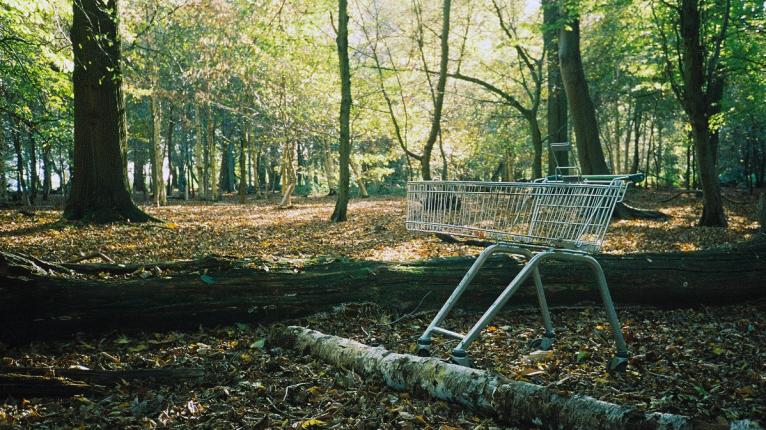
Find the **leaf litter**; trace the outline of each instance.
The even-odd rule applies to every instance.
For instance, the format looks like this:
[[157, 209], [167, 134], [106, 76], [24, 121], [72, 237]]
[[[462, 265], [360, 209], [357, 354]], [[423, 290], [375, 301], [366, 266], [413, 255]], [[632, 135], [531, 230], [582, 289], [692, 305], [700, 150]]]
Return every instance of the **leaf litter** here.
[[[114, 334], [100, 338], [79, 338], [75, 341], [36, 343], [16, 348], [0, 345], [3, 366], [108, 369], [131, 369], [165, 367], [204, 367], [206, 378], [162, 386], [149, 381], [122, 382], [106, 398], [76, 396], [68, 399], [6, 399], [0, 406], [0, 427], [144, 428], [165, 427], [332, 428], [379, 428], [488, 429], [503, 428], [492, 420], [442, 401], [384, 389], [380, 381], [371, 381], [288, 350], [270, 349], [265, 341], [270, 328], [241, 325], [183, 333]], [[514, 378], [652, 411], [683, 414], [713, 422], [766, 416], [766, 304], [669, 310], [641, 308], [618, 309], [632, 355], [627, 373], [613, 376], [605, 372], [605, 363], [614, 350], [602, 308], [587, 306], [552, 309], [558, 336], [551, 352], [530, 351], [526, 344], [540, 334], [540, 318], [534, 309], [514, 309], [500, 314], [470, 349], [475, 365]], [[239, 206], [230, 195], [223, 204], [184, 202], [161, 208], [144, 207], [148, 212], [165, 220], [166, 226], [127, 224], [96, 226], [59, 223], [60, 211], [39, 208], [31, 218], [12, 210], [0, 210], [0, 247], [8, 251], [28, 253], [52, 261], [68, 261], [96, 249], [120, 263], [142, 263], [197, 258], [211, 254], [253, 259], [266, 268], [269, 261], [315, 258], [349, 258], [404, 261], [442, 256], [475, 255], [479, 249], [407, 232], [403, 227], [404, 205], [402, 197], [383, 197], [351, 201], [349, 223], [328, 224], [333, 202], [327, 198], [298, 199], [294, 209], [276, 210], [273, 201], [254, 200]], [[668, 192], [630, 193], [632, 205], [660, 210], [672, 217], [667, 221], [614, 221], [603, 251], [615, 253], [673, 250], [688, 251], [728, 245], [755, 236], [754, 198], [736, 196], [743, 203], [727, 207], [730, 223], [728, 230], [694, 227], [702, 202], [686, 195], [662, 204]], [[433, 311], [399, 315], [375, 305], [348, 304], [333, 312], [294, 322], [400, 352], [414, 352], [414, 342], [433, 316]], [[479, 315], [457, 311], [450, 328], [466, 331]], [[448, 358], [449, 342], [436, 341], [433, 354]], [[215, 278], [203, 272], [205, 283], [215, 283]], [[155, 276], [150, 265], [140, 273]]]

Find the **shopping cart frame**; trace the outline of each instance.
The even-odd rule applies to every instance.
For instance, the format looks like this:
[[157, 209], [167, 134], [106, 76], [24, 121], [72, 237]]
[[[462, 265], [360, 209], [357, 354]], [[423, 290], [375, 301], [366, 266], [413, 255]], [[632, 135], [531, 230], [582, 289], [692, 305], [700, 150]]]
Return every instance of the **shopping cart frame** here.
[[[469, 367], [473, 364], [465, 350], [529, 278], [533, 278], [544, 327], [543, 336], [529, 343], [531, 348], [545, 350], [552, 348], [555, 333], [540, 274], [540, 264], [550, 260], [578, 262], [590, 267], [597, 282], [597, 287], [607, 315], [616, 346], [616, 353], [607, 364], [608, 371], [620, 371], [626, 368], [629, 355], [603, 270], [597, 260], [588, 254], [599, 251], [615, 206], [622, 201], [628, 183], [643, 181], [643, 174], [628, 175], [573, 176], [555, 175], [530, 183], [517, 183], [421, 181], [408, 183], [407, 230], [468, 236], [484, 239], [488, 237], [497, 241], [483, 250], [416, 343], [419, 356], [428, 356], [434, 333], [461, 340], [452, 351], [452, 362]], [[491, 255], [496, 253], [518, 255], [526, 259], [525, 265], [466, 334], [458, 333], [440, 326]], [[508, 205], [526, 214], [520, 224], [518, 214], [513, 221], [527, 229], [525, 234], [506, 221], [506, 229], [474, 227], [488, 221], [470, 213], [470, 209], [461, 208], [460, 192], [449, 193], [449, 187], [469, 187], [491, 195], [493, 190], [497, 190], [498, 200], [504, 196], [503, 190], [527, 190], [528, 195], [510, 193]], [[562, 205], [544, 204], [547, 190], [568, 190], [581, 190], [570, 193], [560, 192], [559, 199], [570, 201], [572, 208]], [[594, 223], [574, 222], [575, 228], [563, 228], [555, 219], [564, 215], [568, 208], [570, 216], [586, 218]], [[535, 218], [544, 219], [546, 209], [553, 214], [548, 221], [554, 227], [536, 229]], [[601, 200], [590, 206], [581, 203], [592, 197]], [[500, 210], [492, 211], [494, 216], [507, 216]], [[584, 193], [581, 189], [596, 190], [600, 193]], [[447, 214], [446, 219], [437, 219], [439, 214]], [[458, 226], [456, 220], [468, 223]], [[475, 200], [475, 195], [465, 194]], [[561, 237], [551, 237], [558, 233]], [[482, 203], [488, 199], [482, 197]]]

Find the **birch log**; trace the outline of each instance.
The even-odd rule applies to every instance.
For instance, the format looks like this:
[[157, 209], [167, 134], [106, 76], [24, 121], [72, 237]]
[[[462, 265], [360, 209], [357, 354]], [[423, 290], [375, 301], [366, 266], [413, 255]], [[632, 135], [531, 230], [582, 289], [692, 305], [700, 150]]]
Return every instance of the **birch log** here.
[[659, 429], [684, 430], [698, 428], [760, 429], [755, 422], [748, 420], [735, 421], [728, 425], [696, 422], [686, 416], [655, 412], [645, 413], [628, 406], [621, 406], [583, 395], [573, 394], [521, 381], [515, 381], [491, 372], [450, 364], [437, 359], [390, 352], [381, 347], [371, 347], [355, 341], [296, 326], [290, 326], [274, 331], [270, 340], [271, 344], [293, 349], [320, 359], [335, 366], [351, 370], [363, 376], [380, 380], [395, 390], [423, 392], [435, 398], [457, 403], [482, 413], [496, 417], [501, 422], [520, 425], [540, 425], [552, 429]]

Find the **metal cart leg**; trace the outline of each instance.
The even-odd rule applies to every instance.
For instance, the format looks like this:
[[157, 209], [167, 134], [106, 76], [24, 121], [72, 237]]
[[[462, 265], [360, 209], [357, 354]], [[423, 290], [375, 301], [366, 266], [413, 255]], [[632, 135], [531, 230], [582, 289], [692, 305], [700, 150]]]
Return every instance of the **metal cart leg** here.
[[514, 293], [518, 290], [530, 274], [537, 271], [537, 265], [551, 253], [550, 251], [546, 251], [533, 256], [516, 276], [503, 291], [495, 301], [462, 339], [452, 352], [452, 361], [461, 365], [470, 366], [471, 362], [467, 355], [465, 348], [477, 338], [480, 333], [503, 307]]
[[589, 255], [554, 251], [546, 251], [533, 256], [501, 294], [463, 338], [452, 352], [452, 361], [458, 364], [470, 366], [471, 362], [465, 350], [479, 335], [481, 331], [485, 328], [523, 283], [531, 273], [536, 276], [535, 282], [542, 311], [547, 331], [552, 332], [547, 306], [544, 295], [540, 293], [543, 284], [539, 281], [539, 270], [537, 266], [544, 260], [551, 259], [583, 262], [590, 266], [597, 280], [599, 292], [609, 321], [616, 344], [617, 354], [608, 362], [608, 371], [621, 371], [625, 370], [629, 356], [620, 325], [602, 268], [596, 259]]
[[492, 254], [507, 248], [504, 244], [494, 244], [484, 249], [470, 268], [454, 291], [439, 311], [426, 330], [417, 341], [417, 354], [421, 356], [429, 356], [432, 334], [435, 331], [452, 337], [461, 338], [461, 335], [438, 327], [456, 303], [467, 287], [470, 284], [486, 261]]
[[536, 289], [539, 304], [543, 320], [545, 331], [544, 335], [541, 337], [533, 340], [529, 345], [533, 350], [548, 350], [552, 347], [555, 336], [554, 330], [541, 279], [539, 268], [535, 267], [533, 273], [533, 277]]

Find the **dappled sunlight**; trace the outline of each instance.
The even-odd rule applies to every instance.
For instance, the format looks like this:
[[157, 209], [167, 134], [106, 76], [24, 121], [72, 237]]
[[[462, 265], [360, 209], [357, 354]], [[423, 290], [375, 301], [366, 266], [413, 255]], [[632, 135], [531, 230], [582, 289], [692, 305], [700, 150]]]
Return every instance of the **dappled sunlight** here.
[[[407, 232], [404, 225], [405, 203], [402, 197], [378, 197], [351, 200], [348, 223], [332, 223], [328, 221], [334, 206], [334, 198], [296, 198], [292, 208], [278, 210], [276, 197], [269, 200], [248, 199], [246, 205], [236, 204], [236, 196], [227, 196], [223, 203], [176, 202], [165, 207], [144, 206], [149, 213], [164, 220], [164, 224], [112, 224], [105, 226], [86, 225], [58, 222], [61, 214], [57, 209], [39, 209], [31, 216], [12, 210], [0, 210], [0, 245], [10, 251], [26, 253], [55, 261], [68, 261], [99, 250], [120, 263], [143, 263], [196, 258], [211, 254], [260, 259], [286, 259], [299, 261], [325, 256], [392, 261], [408, 261], [438, 257], [472, 255], [479, 253], [478, 247], [446, 243], [431, 235]], [[751, 239], [758, 228], [754, 218], [754, 199], [743, 194], [736, 197], [738, 204], [727, 203], [728, 229], [695, 226], [701, 208], [701, 199], [683, 196], [664, 203], [660, 202], [674, 195], [668, 192], [638, 191], [629, 194], [630, 204], [644, 208], [660, 210], [671, 217], [666, 221], [642, 220], [615, 220], [608, 230], [603, 251], [613, 253], [678, 251], [694, 251]]]

